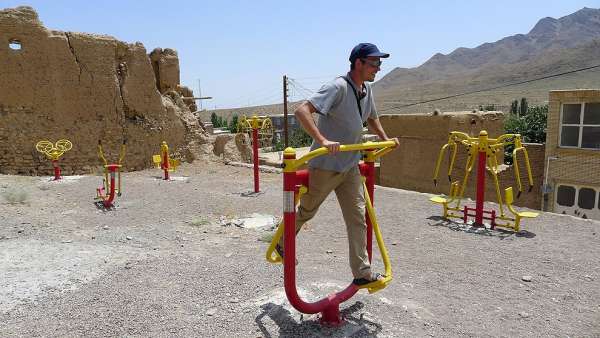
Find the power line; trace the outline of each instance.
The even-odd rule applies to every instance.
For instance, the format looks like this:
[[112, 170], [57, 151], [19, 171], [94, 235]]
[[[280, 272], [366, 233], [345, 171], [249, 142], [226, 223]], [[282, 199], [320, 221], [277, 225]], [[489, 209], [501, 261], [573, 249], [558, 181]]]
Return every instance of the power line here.
[[528, 80], [493, 87], [467, 92], [452, 95], [434, 99], [422, 101], [414, 103], [392, 107], [390, 108], [379, 110], [382, 112], [408, 107], [441, 100], [478, 93], [508, 87], [532, 82], [550, 78], [557, 77], [578, 72], [592, 69], [600, 67], [600, 65], [595, 65], [593, 66], [587, 67], [573, 70], [557, 74], [550, 75]]

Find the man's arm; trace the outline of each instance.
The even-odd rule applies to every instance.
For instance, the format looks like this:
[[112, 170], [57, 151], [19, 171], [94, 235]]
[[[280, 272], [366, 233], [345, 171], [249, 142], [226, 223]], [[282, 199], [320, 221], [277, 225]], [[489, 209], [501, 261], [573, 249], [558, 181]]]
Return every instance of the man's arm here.
[[338, 151], [340, 146], [339, 142], [335, 142], [327, 140], [321, 133], [318, 129], [313, 119], [312, 114], [316, 112], [316, 108], [309, 101], [305, 101], [295, 110], [294, 114], [296, 118], [300, 123], [302, 127], [315, 141], [328, 149], [330, 153], [334, 153]]
[[395, 138], [390, 139], [385, 132], [378, 118], [374, 119], [375, 118], [369, 118], [367, 119], [367, 123], [368, 125], [370, 130], [379, 136], [379, 137], [382, 141], [386, 141], [390, 140], [395, 142], [397, 147], [398, 144], [399, 146], [399, 139]]

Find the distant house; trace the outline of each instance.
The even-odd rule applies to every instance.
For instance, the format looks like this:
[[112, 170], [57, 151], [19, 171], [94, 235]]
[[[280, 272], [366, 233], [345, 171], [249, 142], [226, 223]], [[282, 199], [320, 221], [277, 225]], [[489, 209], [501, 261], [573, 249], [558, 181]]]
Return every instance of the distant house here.
[[549, 92], [549, 108], [547, 128], [545, 160], [545, 173], [543, 191], [543, 210], [585, 218], [600, 220], [600, 90], [562, 90]]
[[[274, 133], [274, 142], [281, 140], [283, 140], [284, 136], [284, 114], [277, 114], [275, 115], [270, 115], [273, 125]], [[294, 130], [299, 129], [300, 125], [296, 119], [293, 113], [288, 115], [288, 137], [292, 135]]]

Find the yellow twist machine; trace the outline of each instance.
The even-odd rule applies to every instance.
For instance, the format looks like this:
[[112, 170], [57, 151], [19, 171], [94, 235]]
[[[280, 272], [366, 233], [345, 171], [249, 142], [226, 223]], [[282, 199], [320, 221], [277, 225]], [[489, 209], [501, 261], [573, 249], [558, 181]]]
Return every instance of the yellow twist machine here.
[[61, 179], [61, 171], [58, 165], [58, 159], [66, 152], [72, 149], [72, 144], [69, 140], [65, 139], [61, 139], [54, 144], [49, 141], [45, 140], [39, 141], [36, 145], [36, 150], [46, 155], [52, 162], [54, 169], [54, 180], [58, 180]]
[[255, 129], [257, 132], [257, 137], [258, 147], [268, 147], [272, 145], [273, 134], [274, 132], [273, 125], [271, 119], [267, 116], [259, 116], [255, 115], [248, 119], [244, 114], [238, 119], [237, 130], [237, 134], [246, 134], [249, 136], [253, 143], [255, 142], [253, 134]]
[[254, 194], [259, 193], [259, 167], [258, 148], [272, 145], [273, 131], [273, 126], [269, 117], [265, 116], [259, 116], [254, 115], [251, 119], [247, 119], [245, 115], [242, 115], [238, 122], [237, 129], [238, 133], [235, 138], [246, 136], [245, 134], [251, 135], [253, 154], [254, 180]]
[[[330, 325], [338, 325], [342, 323], [339, 311], [339, 304], [349, 299], [361, 288], [365, 288], [371, 293], [378, 291], [386, 287], [392, 280], [391, 264], [383, 240], [372, 203], [373, 199], [374, 187], [375, 160], [392, 150], [396, 143], [392, 141], [383, 142], [369, 142], [361, 144], [341, 145], [339, 151], [364, 151], [364, 162], [359, 164], [360, 171], [363, 178], [363, 186], [365, 191], [367, 234], [367, 250], [370, 261], [372, 257], [372, 235], [374, 231], [385, 269], [385, 279], [358, 286], [352, 283], [344, 290], [326, 297], [314, 303], [309, 303], [302, 300], [297, 291], [295, 277], [295, 266], [296, 246], [295, 235], [296, 207], [302, 195], [307, 192], [309, 179], [308, 170], [297, 170], [311, 159], [328, 153], [328, 148], [322, 147], [311, 152], [296, 160], [296, 151], [292, 148], [285, 149], [283, 175], [284, 190], [283, 194], [284, 200], [283, 207], [284, 217], [278, 228], [266, 253], [266, 260], [271, 263], [284, 263], [284, 284], [287, 297], [290, 302], [298, 311], [310, 314], [321, 312], [321, 322]], [[282, 235], [284, 237], [285, 253], [284, 258], [278, 255], [275, 248]]]
[[161, 153], [157, 155], [153, 155], [153, 162], [156, 168], [161, 168], [164, 172], [164, 180], [169, 180], [169, 173], [176, 170], [180, 164], [180, 160], [176, 159], [171, 159], [169, 153], [169, 148], [166, 141], [162, 141], [161, 146]]
[[[451, 183], [448, 197], [438, 196], [432, 197], [430, 201], [443, 205], [444, 218], [461, 218], [466, 224], [469, 216], [475, 216], [474, 226], [484, 226], [483, 219], [490, 220], [492, 229], [498, 226], [512, 229], [517, 232], [519, 231], [521, 218], [529, 218], [538, 217], [536, 212], [517, 212], [513, 206], [513, 188], [509, 187], [505, 189], [505, 200], [503, 204], [498, 179], [498, 168], [497, 153], [503, 154], [504, 146], [515, 145], [512, 154], [516, 182], [518, 186], [517, 198], [521, 195], [522, 189], [517, 153], [523, 151], [529, 184], [529, 192], [533, 187], [533, 180], [527, 150], [523, 147], [520, 134], [504, 134], [495, 139], [488, 138], [487, 132], [483, 129], [477, 137], [469, 137], [466, 133], [454, 131], [450, 133], [448, 143], [442, 146], [436, 163], [434, 178], [434, 185], [436, 185], [442, 159], [447, 149], [452, 147], [448, 170], [448, 178]], [[460, 205], [468, 179], [477, 159], [477, 179], [476, 208], [471, 208], [465, 205], [461, 209]], [[485, 174], [486, 170], [490, 173], [494, 181], [500, 215], [496, 215], [496, 210], [484, 210]], [[452, 182], [451, 175], [459, 143], [467, 148], [468, 155], [462, 184], [458, 181]], [[508, 210], [512, 216], [505, 214], [504, 203]], [[468, 213], [473, 210], [476, 214]]]

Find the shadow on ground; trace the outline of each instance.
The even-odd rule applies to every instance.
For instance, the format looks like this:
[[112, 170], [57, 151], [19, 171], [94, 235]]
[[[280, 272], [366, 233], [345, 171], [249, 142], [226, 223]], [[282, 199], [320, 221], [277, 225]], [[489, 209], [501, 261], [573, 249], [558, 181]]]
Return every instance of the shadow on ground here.
[[[281, 305], [270, 303], [265, 304], [261, 306], [261, 313], [256, 317], [255, 321], [263, 336], [266, 337], [274, 337], [268, 330], [265, 322], [265, 318], [270, 318], [280, 330], [275, 336], [286, 337], [376, 337], [382, 329], [381, 325], [364, 318], [363, 313], [357, 313], [364, 307], [364, 303], [358, 301], [349, 307], [340, 311], [342, 317], [346, 322], [338, 327], [328, 327], [321, 324], [316, 316], [301, 315], [298, 322], [292, 315], [289, 310]], [[304, 320], [307, 316], [311, 319]]]
[[483, 227], [476, 227], [469, 224], [454, 222], [445, 218], [441, 216], [431, 216], [426, 219], [434, 221], [437, 223], [429, 223], [430, 226], [439, 227], [445, 227], [452, 230], [457, 231], [474, 234], [486, 236], [495, 237], [502, 239], [512, 236], [523, 238], [533, 238], [537, 235], [532, 232], [524, 230], [515, 233], [515, 232], [497, 227], [494, 230]]

